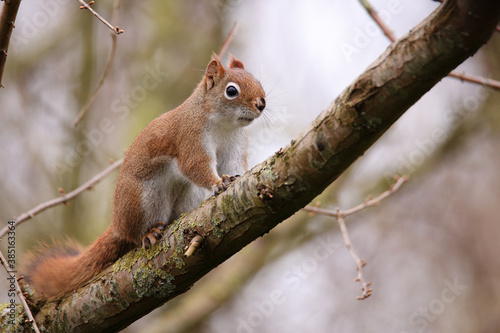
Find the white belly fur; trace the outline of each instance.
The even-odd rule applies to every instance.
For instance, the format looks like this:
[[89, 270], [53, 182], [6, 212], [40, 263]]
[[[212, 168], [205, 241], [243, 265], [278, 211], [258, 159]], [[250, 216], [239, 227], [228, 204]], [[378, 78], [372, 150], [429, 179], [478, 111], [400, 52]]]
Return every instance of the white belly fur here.
[[197, 186], [185, 177], [179, 170], [176, 159], [167, 163], [162, 171], [158, 173], [152, 178], [144, 182], [141, 195], [142, 205], [145, 215], [144, 233], [149, 231], [155, 223], [162, 221], [170, 224], [182, 214], [191, 211], [212, 194], [210, 190]]

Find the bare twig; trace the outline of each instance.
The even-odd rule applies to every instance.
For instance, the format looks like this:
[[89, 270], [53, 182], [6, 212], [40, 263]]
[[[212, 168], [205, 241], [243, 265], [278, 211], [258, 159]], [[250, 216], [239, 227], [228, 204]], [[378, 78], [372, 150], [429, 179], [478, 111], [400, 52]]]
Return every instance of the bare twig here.
[[[364, 280], [362, 268], [366, 265], [366, 260], [360, 258], [354, 249], [351, 242], [345, 223], [344, 219], [340, 214], [337, 219], [345, 244], [351, 255], [356, 262], [358, 274], [355, 280], [356, 282], [360, 282], [362, 286], [361, 288], [362, 292], [362, 295], [357, 297], [358, 300], [362, 300], [367, 298], [367, 297], [371, 296], [372, 290], [373, 289], [369, 288], [371, 283]], [[341, 213], [338, 209], [336, 213]]]
[[95, 1], [91, 1], [88, 5], [84, 0], [77, 0], [83, 5], [79, 8], [82, 9], [87, 9], [103, 23], [116, 34], [120, 34], [124, 32], [124, 31], [119, 28], [118, 26], [114, 26], [112, 25], [108, 22], [95, 11], [91, 8], [89, 4], [93, 4], [94, 2]]
[[480, 76], [469, 74], [464, 73], [460, 73], [457, 71], [453, 71], [448, 74], [448, 76], [460, 79], [460, 80], [478, 84], [488, 87], [491, 87], [500, 90], [500, 81], [494, 80]]
[[375, 198], [369, 199], [358, 205], [352, 208], [346, 210], [336, 211], [315, 207], [307, 206], [303, 208], [303, 210], [318, 214], [326, 215], [331, 216], [336, 218], [341, 217], [345, 217], [356, 213], [368, 207], [375, 206], [379, 204], [384, 199], [389, 196], [400, 188], [409, 178], [408, 176], [403, 176], [399, 177], [396, 177], [396, 182], [386, 191], [385, 191]]
[[236, 32], [238, 26], [236, 21], [233, 26], [227, 36], [218, 54], [219, 58], [222, 58], [227, 51], [231, 42], [234, 37], [236, 33]]
[[358, 274], [355, 280], [356, 282], [360, 282], [362, 286], [362, 295], [357, 297], [358, 300], [363, 300], [370, 296], [372, 291], [370, 287], [370, 282], [365, 281], [362, 270], [366, 264], [366, 260], [360, 258], [353, 247], [346, 227], [344, 217], [354, 214], [366, 208], [380, 204], [381, 201], [389, 196], [400, 188], [409, 178], [408, 176], [396, 177], [396, 182], [388, 189], [375, 198], [366, 200], [361, 204], [347, 210], [342, 211], [338, 209], [334, 211], [332, 210], [322, 209], [316, 206], [315, 207], [307, 206], [302, 209], [315, 214], [320, 214], [335, 217], [339, 225], [345, 244], [356, 263]]
[[1, 250], [0, 251], [0, 262], [7, 272], [7, 273], [9, 277], [13, 277], [15, 288], [16, 293], [21, 303], [27, 314], [29, 322], [31, 323], [35, 332], [40, 333], [40, 331], [33, 316], [24, 296], [20, 287], [17, 279], [15, 276], [16, 271], [11, 271], [13, 270], [9, 269], [10, 266], [6, 260]]
[[[448, 76], [472, 83], [478, 84], [500, 90], [500, 81], [489, 79], [483, 77], [459, 72], [455, 70], [449, 73]], [[391, 42], [395, 42], [397, 38], [386, 24], [382, 21], [377, 12], [373, 7], [368, 0], [359, 0], [361, 4]], [[495, 30], [500, 31], [500, 26], [497, 26]], [[437, 0], [441, 2], [443, 0]]]
[[22, 0], [13, 0], [9, 1], [5, 1], [2, 7], [2, 10], [0, 14], [0, 88], [3, 88], [2, 81], [3, 74], [7, 57], [8, 50], [10, 39], [12, 32], [13, 28], [15, 28], [15, 21], [20, 4]]
[[[74, 127], [76, 127], [86, 114], [97, 95], [105, 80], [109, 74], [115, 55], [116, 48], [117, 42], [117, 35], [114, 30], [111, 34], [112, 43], [110, 52], [108, 60], [104, 71], [96, 88], [80, 111], [74, 124]], [[113, 25], [116, 26], [118, 19], [118, 15], [120, 4], [120, 0], [115, 0], [113, 8], [112, 21], [111, 19]]]
[[361, 4], [372, 18], [382, 30], [387, 37], [393, 42], [397, 39], [393, 32], [392, 31], [379, 16], [378, 13], [373, 7], [368, 0], [359, 0]]
[[[33, 217], [37, 214], [51, 207], [55, 206], [59, 204], [63, 204], [70, 200], [74, 198], [86, 190], [88, 190], [114, 170], [118, 168], [123, 162], [123, 158], [112, 164], [104, 170], [99, 173], [76, 189], [66, 194], [62, 194], [62, 196], [51, 200], [41, 204], [22, 214], [15, 219], [15, 226]], [[0, 231], [0, 238], [4, 236], [8, 231], [8, 225]]]

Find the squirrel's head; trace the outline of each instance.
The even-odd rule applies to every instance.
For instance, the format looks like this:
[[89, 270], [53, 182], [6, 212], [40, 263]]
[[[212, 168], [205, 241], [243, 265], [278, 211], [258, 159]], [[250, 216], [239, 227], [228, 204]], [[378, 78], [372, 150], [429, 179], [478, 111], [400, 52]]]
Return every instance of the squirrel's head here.
[[203, 86], [205, 99], [208, 105], [214, 106], [213, 110], [208, 110], [217, 121], [226, 122], [235, 127], [241, 127], [249, 125], [253, 120], [260, 116], [266, 105], [265, 94], [260, 82], [244, 69], [243, 63], [231, 55], [230, 58], [228, 68], [223, 67], [218, 57], [215, 54], [207, 67], [203, 81]]

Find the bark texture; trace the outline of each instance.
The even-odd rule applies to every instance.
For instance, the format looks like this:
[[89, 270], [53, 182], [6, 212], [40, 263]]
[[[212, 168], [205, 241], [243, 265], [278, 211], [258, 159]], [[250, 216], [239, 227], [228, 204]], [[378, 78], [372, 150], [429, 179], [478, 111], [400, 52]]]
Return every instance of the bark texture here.
[[12, 31], [15, 26], [15, 21], [20, 4], [21, 0], [5, 0], [3, 4], [1, 13], [0, 14], [0, 87], [3, 85], [1, 84], [6, 61], [7, 57], [8, 49]]
[[[204, 202], [199, 208], [176, 221], [166, 233], [161, 244], [147, 251], [140, 249], [132, 251], [75, 293], [60, 300], [42, 305], [34, 314], [41, 331], [60, 332], [112, 332], [117, 331], [178, 295], [187, 291], [193, 283], [250, 242], [268, 232], [276, 225], [304, 206], [320, 193], [360, 156], [412, 105], [441, 79], [487, 41], [500, 18], [500, 1], [451, 0], [445, 2], [408, 34], [392, 45], [326, 109], [302, 134], [287, 146], [240, 178], [223, 193]], [[183, 257], [184, 249], [195, 234], [204, 236], [203, 246], [190, 257]]]

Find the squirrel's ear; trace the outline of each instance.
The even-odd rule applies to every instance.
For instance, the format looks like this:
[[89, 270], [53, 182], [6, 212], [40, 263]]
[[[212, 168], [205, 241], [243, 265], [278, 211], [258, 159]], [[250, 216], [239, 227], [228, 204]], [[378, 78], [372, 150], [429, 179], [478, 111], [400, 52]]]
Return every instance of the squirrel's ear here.
[[244, 69], [244, 66], [242, 62], [234, 57], [233, 55], [230, 55], [229, 64], [229, 68], [237, 68]]
[[220, 79], [224, 76], [225, 70], [221, 63], [219, 58], [215, 55], [213, 55], [211, 61], [207, 67], [205, 75], [205, 82], [207, 90], [208, 90], [214, 87]]

